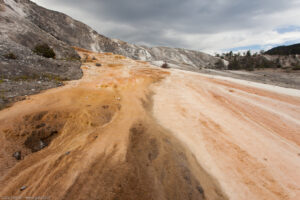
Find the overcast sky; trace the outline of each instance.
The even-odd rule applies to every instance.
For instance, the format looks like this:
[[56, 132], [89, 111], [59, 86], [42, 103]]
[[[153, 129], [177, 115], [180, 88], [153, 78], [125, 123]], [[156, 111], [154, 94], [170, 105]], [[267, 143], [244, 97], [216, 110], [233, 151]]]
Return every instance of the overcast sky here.
[[82, 21], [90, 26], [98, 32], [106, 36], [123, 40], [131, 43], [140, 44], [151, 46], [164, 46], [184, 48], [198, 50], [210, 53], [228, 51], [232, 50], [237, 51], [249, 49], [255, 50], [268, 49], [274, 46], [285, 44], [300, 43], [300, 0], [33, 0], [38, 4], [50, 9], [63, 12], [78, 20]]

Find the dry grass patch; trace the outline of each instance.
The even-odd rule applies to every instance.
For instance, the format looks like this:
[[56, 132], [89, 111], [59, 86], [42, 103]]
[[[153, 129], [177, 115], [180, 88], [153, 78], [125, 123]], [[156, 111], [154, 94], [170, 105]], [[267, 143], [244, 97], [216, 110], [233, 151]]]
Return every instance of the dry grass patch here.
[[94, 53], [94, 52], [81, 48], [73, 46], [74, 49], [79, 52], [90, 53]]
[[105, 53], [102, 54], [104, 55], [113, 55], [113, 53], [109, 52]]
[[108, 64], [108, 67], [114, 68], [115, 67], [122, 67], [124, 65], [122, 64]]
[[142, 64], [150, 64], [146, 61], [135, 61]]
[[121, 55], [117, 55], [116, 54], [115, 59], [125, 59], [126, 57]]

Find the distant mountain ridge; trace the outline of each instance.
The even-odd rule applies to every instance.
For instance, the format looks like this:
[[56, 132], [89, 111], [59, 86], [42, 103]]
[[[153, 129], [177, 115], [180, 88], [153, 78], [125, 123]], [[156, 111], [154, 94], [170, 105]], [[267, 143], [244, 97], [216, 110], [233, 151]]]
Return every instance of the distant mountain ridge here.
[[295, 44], [286, 46], [279, 46], [271, 49], [265, 52], [265, 54], [270, 55], [293, 55], [300, 54], [300, 43], [297, 43], [299, 44]]

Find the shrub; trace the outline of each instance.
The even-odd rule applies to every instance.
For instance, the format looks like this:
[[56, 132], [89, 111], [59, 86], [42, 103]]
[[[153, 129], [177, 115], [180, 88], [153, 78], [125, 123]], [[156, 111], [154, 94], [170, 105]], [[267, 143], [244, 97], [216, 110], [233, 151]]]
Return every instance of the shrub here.
[[11, 53], [7, 53], [9, 54], [5, 54], [4, 57], [8, 59], [16, 59], [17, 58], [15, 54]]
[[38, 44], [40, 45], [36, 45], [33, 51], [34, 52], [39, 55], [47, 58], [55, 58], [55, 53], [52, 48], [49, 47], [48, 44]]
[[12, 80], [17, 81], [30, 81], [38, 79], [40, 77], [36, 74], [25, 74], [27, 75], [22, 75], [14, 77]]
[[220, 58], [215, 64], [215, 68], [218, 69], [225, 69], [226, 67], [224, 63]]
[[229, 70], [239, 70], [240, 69], [240, 65], [238, 60], [237, 57], [238, 56], [234, 56], [232, 60], [230, 60], [228, 67]]
[[291, 69], [296, 70], [300, 70], [300, 65], [296, 66]]
[[246, 56], [235, 55], [232, 57], [226, 57], [226, 58], [229, 62], [228, 69], [233, 70], [247, 70], [252, 71], [259, 68], [277, 68], [281, 67], [279, 58], [275, 61], [268, 60], [268, 59], [261, 55], [251, 55], [249, 50], [248, 53], [244, 55]]
[[98, 67], [103, 66], [99, 63], [96, 63], [97, 68]]
[[4, 12], [5, 10], [5, 6], [0, 4], [0, 12]]
[[119, 55], [117, 55], [116, 54], [115, 59], [125, 59], [126, 57]]
[[71, 56], [69, 57], [64, 58], [66, 59], [62, 59], [60, 60], [71, 61], [80, 61], [81, 60], [80, 56]]
[[170, 68], [168, 64], [165, 62], [166, 63], [162, 64], [161, 68], [165, 68], [166, 69]]
[[45, 73], [44, 75], [43, 73], [41, 77], [44, 79], [57, 82], [58, 83], [65, 81], [66, 81], [70, 80], [67, 78], [63, 78], [57, 75], [56, 75]]

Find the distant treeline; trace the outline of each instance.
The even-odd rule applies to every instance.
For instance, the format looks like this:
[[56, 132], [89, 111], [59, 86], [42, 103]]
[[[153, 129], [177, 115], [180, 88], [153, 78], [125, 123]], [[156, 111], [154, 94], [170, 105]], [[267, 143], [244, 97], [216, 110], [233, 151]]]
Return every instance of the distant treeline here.
[[[258, 53], [251, 54], [250, 50], [242, 54], [238, 53], [234, 54], [232, 51], [228, 53], [224, 53], [220, 55], [216, 53], [216, 57], [218, 57], [228, 61], [229, 65], [226, 67], [230, 70], [242, 70], [242, 69], [251, 71], [255, 69], [270, 68], [291, 68], [296, 70], [300, 70], [300, 44], [293, 45], [287, 46], [282, 46], [271, 49], [266, 52], [262, 51]], [[225, 68], [223, 62], [216, 63], [216, 68], [223, 69]]]
[[256, 53], [252, 55], [250, 51], [248, 51], [242, 55], [243, 54], [238, 53], [234, 55], [232, 51], [231, 52], [220, 55], [217, 54], [216, 56], [226, 60], [229, 62], [228, 69], [231, 70], [239, 70], [243, 69], [251, 71], [255, 69], [264, 68], [277, 68], [281, 67], [280, 64], [279, 60], [277, 61], [273, 61], [269, 60], [263, 56], [263, 52], [259, 53], [261, 54]]

